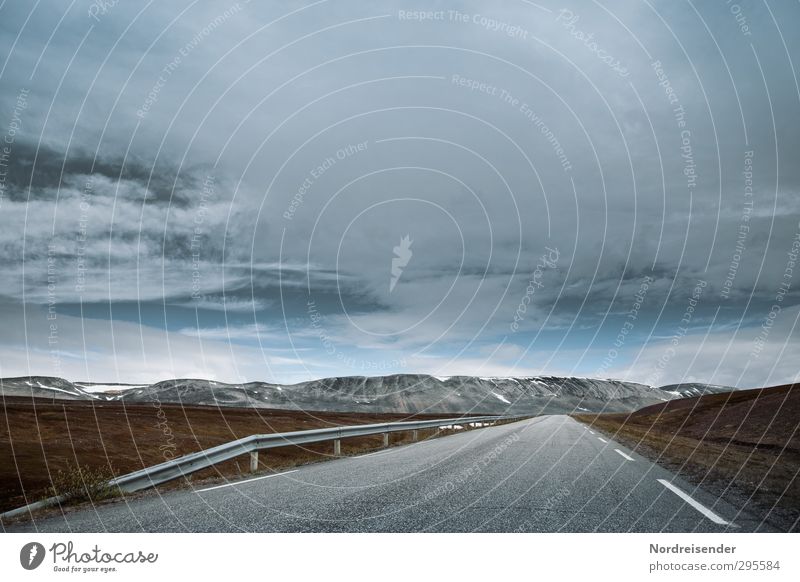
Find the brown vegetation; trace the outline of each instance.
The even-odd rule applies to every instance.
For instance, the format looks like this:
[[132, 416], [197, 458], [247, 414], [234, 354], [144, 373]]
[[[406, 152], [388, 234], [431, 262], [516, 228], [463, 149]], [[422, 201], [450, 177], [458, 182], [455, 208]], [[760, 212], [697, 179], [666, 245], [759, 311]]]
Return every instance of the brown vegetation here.
[[[94, 484], [96, 475], [107, 477], [125, 474], [183, 455], [251, 435], [348, 425], [430, 418], [445, 418], [456, 415], [421, 415], [338, 413], [192, 406], [169, 404], [133, 404], [5, 397], [3, 401], [4, 417], [0, 424], [0, 512], [30, 503], [52, 494], [53, 488], [86, 490], [80, 483]], [[284, 447], [263, 451], [259, 458], [261, 470], [275, 470], [331, 457], [333, 445], [329, 442], [297, 447]], [[192, 482], [235, 477], [249, 473], [249, 458], [242, 457], [191, 475]], [[343, 455], [382, 446], [382, 436], [346, 439], [341, 442]], [[390, 434], [390, 445], [410, 440], [410, 432]], [[103, 492], [90, 485], [88, 495], [102, 496]], [[420, 431], [420, 439], [429, 436], [433, 431]], [[181, 486], [183, 482], [173, 482], [170, 486]]]
[[576, 419], [591, 425], [647, 457], [660, 462], [690, 480], [723, 494], [735, 496], [740, 504], [756, 515], [792, 526], [800, 516], [800, 433], [800, 383], [762, 389], [737, 391], [675, 400], [647, 407], [628, 414], [586, 414], [574, 415]]

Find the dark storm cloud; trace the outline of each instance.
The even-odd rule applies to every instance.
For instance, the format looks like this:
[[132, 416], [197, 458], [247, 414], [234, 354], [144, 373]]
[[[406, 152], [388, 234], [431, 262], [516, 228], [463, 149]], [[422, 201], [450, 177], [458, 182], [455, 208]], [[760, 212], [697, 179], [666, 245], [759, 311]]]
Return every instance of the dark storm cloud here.
[[[690, 329], [700, 334], [738, 330], [730, 353], [746, 353], [780, 291], [800, 219], [800, 170], [792, 157], [799, 147], [800, 93], [790, 57], [799, 50], [797, 32], [787, 27], [797, 7], [742, 4], [747, 31], [725, 3], [702, 6], [631, 2], [605, 8], [585, 1], [563, 6], [508, 2], [498, 6], [452, 1], [429, 5], [430, 19], [405, 2], [276, 6], [190, 3], [140, 7], [121, 2], [92, 19], [86, 2], [63, 15], [63, 6], [39, 7], [25, 25], [26, 9], [4, 7], [0, 35], [5, 54], [0, 110], [8, 120], [22, 88], [30, 93], [10, 155], [2, 210], [10, 225], [0, 237], [0, 261], [12, 276], [0, 292], [16, 299], [46, 303], [47, 256], [54, 253], [61, 266], [60, 302], [148, 301], [208, 312], [254, 313], [255, 322], [234, 316], [227, 324], [239, 343], [280, 327], [307, 343], [307, 361], [330, 362], [309, 314], [311, 305], [325, 316], [324, 334], [343, 350], [366, 353], [398, 349], [428, 370], [458, 353], [465, 367], [485, 363], [493, 344], [519, 356], [504, 363], [509, 374], [555, 355], [560, 372], [593, 373], [620, 329], [615, 315], [629, 311], [645, 278], [652, 278], [634, 336], [608, 374], [652, 374], [643, 345], [657, 362], [663, 342], [679, 326], [699, 280], [705, 284]], [[791, 341], [795, 329], [787, 323], [800, 299], [792, 292], [781, 299], [784, 311], [771, 341]], [[530, 293], [539, 258], [547, 249], [558, 249], [559, 258]], [[677, 358], [670, 378], [720, 373]], [[75, 292], [77, 248], [89, 269], [82, 295]], [[82, 221], [82, 192], [90, 175], [93, 182], [88, 220]], [[394, 251], [406, 236], [412, 241], [405, 260]], [[509, 327], [521, 303], [527, 310], [516, 331]], [[196, 336], [219, 342], [221, 325]], [[157, 325], [184, 329], [184, 314], [176, 312], [175, 322]], [[551, 340], [550, 329], [564, 335], [564, 344]], [[756, 375], [770, 376], [769, 367], [758, 363]], [[202, 195], [211, 175], [214, 196]], [[86, 242], [75, 239], [85, 222]], [[687, 338], [679, 349], [698, 348]]]
[[124, 159], [117, 157], [107, 157], [101, 152], [82, 151], [76, 147], [67, 152], [21, 139], [13, 144], [13, 162], [7, 173], [7, 198], [14, 202], [26, 202], [30, 196], [41, 195], [45, 192], [55, 192], [61, 187], [74, 182], [74, 176], [93, 176], [113, 181], [118, 180], [138, 183], [142, 193], [147, 192], [148, 203], [185, 206], [192, 202], [193, 196], [202, 189], [203, 174], [208, 174], [208, 168], [187, 168], [182, 174], [165, 165], [159, 167], [153, 166], [134, 156]]

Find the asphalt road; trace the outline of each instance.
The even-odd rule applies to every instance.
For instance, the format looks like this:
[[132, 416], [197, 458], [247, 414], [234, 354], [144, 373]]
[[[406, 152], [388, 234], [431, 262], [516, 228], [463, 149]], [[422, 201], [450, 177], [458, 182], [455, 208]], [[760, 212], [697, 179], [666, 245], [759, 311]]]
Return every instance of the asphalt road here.
[[752, 516], [700, 489], [566, 416], [546, 416], [505, 425], [475, 430], [355, 457], [349, 457], [300, 467], [294, 471], [205, 489], [153, 492], [141, 497], [12, 525], [8, 531], [87, 532], [211, 532], [226, 531], [291, 532], [434, 531], [457, 532], [595, 532], [681, 532], [774, 531]]

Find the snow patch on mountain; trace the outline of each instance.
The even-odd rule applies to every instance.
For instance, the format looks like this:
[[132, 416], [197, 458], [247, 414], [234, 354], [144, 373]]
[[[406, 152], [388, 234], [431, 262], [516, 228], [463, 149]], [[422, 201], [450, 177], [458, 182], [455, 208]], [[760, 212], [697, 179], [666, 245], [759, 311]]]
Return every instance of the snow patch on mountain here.
[[460, 376], [441, 377], [419, 374], [398, 374], [378, 377], [357, 376], [328, 378], [287, 385], [259, 382], [233, 384], [201, 379], [178, 379], [162, 381], [151, 385], [83, 382], [73, 383], [60, 378], [32, 377], [0, 379], [0, 393], [5, 395], [32, 396], [41, 398], [116, 401], [135, 403], [179, 403], [185, 405], [218, 406], [342, 412], [348, 411], [365, 412], [503, 414], [559, 414], [577, 412], [625, 412], [675, 398], [727, 391], [727, 387], [685, 384], [660, 388], [618, 380], [546, 376], [513, 378]]

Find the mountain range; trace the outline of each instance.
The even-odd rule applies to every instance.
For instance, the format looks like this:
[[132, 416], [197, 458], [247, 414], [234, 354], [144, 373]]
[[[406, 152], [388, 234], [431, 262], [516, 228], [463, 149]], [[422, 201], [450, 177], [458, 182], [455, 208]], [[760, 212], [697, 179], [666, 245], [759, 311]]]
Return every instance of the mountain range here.
[[0, 379], [0, 394], [4, 396], [26, 396], [40, 398], [132, 403], [171, 403], [175, 404], [341, 412], [402, 413], [549, 414], [580, 412], [623, 412], [679, 398], [732, 391], [730, 387], [694, 383], [654, 387], [642, 384], [608, 379], [545, 376], [525, 377], [485, 377], [463, 376], [440, 377], [418, 374], [398, 374], [377, 377], [357, 376], [327, 378], [287, 385], [261, 382], [231, 384], [201, 379], [173, 379], [150, 384], [72, 382], [61, 378], [37, 376]]

